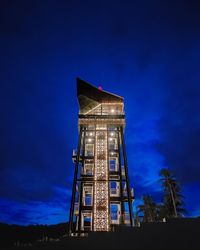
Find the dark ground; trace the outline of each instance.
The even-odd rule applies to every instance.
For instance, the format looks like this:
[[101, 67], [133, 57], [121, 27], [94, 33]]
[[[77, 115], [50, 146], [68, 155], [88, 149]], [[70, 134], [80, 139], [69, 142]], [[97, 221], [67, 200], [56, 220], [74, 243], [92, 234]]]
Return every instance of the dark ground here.
[[[103, 249], [101, 250], [110, 249], [125, 249], [127, 250], [132, 249], [137, 250], [156, 249], [163, 250], [167, 249], [186, 250], [200, 249], [200, 218], [196, 218], [192, 219], [173, 219], [169, 220], [165, 223], [149, 223], [143, 224], [139, 227], [132, 228], [126, 227], [116, 227], [115, 232], [105, 233], [90, 233], [89, 237], [80, 237], [82, 238], [62, 236], [66, 234], [67, 224], [60, 224], [53, 226], [32, 226], [26, 227], [10, 226], [3, 224], [0, 225], [0, 233], [1, 249], [28, 249], [32, 250], [39, 249], [48, 249], [52, 250], [61, 249]], [[38, 239], [47, 239], [48, 236], [48, 242], [39, 242]], [[17, 246], [14, 246], [14, 242]]]

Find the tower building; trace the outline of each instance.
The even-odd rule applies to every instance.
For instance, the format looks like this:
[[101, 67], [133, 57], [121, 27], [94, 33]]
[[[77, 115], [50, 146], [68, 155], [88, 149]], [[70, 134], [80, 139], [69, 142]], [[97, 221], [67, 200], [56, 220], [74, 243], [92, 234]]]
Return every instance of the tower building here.
[[125, 121], [124, 104], [124, 98], [105, 91], [100, 88], [97, 88], [78, 78], [77, 81], [77, 96], [79, 104], [78, 126], [79, 130], [79, 136], [77, 150], [73, 150], [73, 155], [72, 157], [75, 167], [70, 211], [69, 226], [70, 235], [78, 235], [83, 234], [89, 231], [111, 231], [114, 225], [133, 225], [132, 204], [134, 197], [133, 191], [130, 187], [128, 175], [128, 170], [124, 136]]

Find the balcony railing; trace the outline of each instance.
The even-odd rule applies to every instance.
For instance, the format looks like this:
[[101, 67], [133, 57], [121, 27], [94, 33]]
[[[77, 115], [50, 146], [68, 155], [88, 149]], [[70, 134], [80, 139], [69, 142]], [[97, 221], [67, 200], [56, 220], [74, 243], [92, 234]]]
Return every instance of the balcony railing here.
[[[72, 159], [74, 163], [76, 162], [77, 154], [77, 149], [73, 149], [72, 154]], [[81, 159], [82, 155], [82, 151], [80, 151], [80, 154], [79, 156]]]
[[93, 157], [94, 155], [94, 151], [92, 150], [86, 150], [85, 152], [85, 156], [88, 157]]
[[[85, 150], [85, 157], [94, 157], [94, 151], [92, 150]], [[75, 148], [72, 153], [72, 157], [75, 161], [77, 156], [77, 151]], [[80, 158], [83, 154], [83, 151], [80, 152]]]
[[73, 155], [75, 158], [77, 154], [77, 150], [75, 149], [73, 149]]
[[91, 170], [87, 170], [81, 169], [81, 175], [88, 176], [90, 177], [93, 176], [93, 171]]

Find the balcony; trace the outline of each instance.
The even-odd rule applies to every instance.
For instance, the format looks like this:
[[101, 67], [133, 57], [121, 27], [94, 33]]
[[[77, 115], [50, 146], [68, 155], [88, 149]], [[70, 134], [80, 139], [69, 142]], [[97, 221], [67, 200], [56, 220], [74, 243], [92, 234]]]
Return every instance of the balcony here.
[[93, 177], [93, 172], [94, 164], [86, 164], [85, 163], [84, 168], [81, 169], [81, 176], [84, 177]]
[[90, 157], [88, 158], [93, 157], [94, 157], [94, 151], [92, 150], [86, 150], [85, 153], [85, 157]]
[[[92, 159], [94, 156], [94, 151], [92, 150], [86, 150], [85, 153], [85, 158], [87, 158]], [[72, 159], [75, 164], [77, 156], [77, 151], [75, 148], [72, 153]], [[80, 153], [80, 158], [83, 156], [82, 151]]]
[[[72, 159], [74, 163], [76, 162], [77, 154], [77, 150], [75, 149], [73, 149], [72, 155]], [[80, 152], [80, 159], [82, 156], [82, 152]]]
[[74, 163], [76, 162], [77, 152], [77, 150], [75, 148], [72, 153], [72, 159]]

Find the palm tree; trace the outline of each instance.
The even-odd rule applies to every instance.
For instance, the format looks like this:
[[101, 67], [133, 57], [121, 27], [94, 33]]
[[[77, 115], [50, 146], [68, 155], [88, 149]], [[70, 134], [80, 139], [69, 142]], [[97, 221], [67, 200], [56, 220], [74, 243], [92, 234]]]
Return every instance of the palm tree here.
[[143, 205], [138, 205], [137, 210], [137, 215], [143, 214], [143, 222], [153, 222], [157, 221], [158, 215], [158, 210], [157, 206], [152, 199], [153, 198], [149, 195], [147, 195], [142, 197], [143, 201]]
[[164, 192], [164, 204], [160, 211], [161, 215], [162, 216], [170, 218], [173, 217], [182, 217], [185, 211], [182, 207], [183, 203], [183, 196], [181, 195], [181, 191], [180, 186], [175, 177], [168, 169], [161, 169], [160, 174], [161, 178], [160, 180], [162, 183], [163, 188]]

